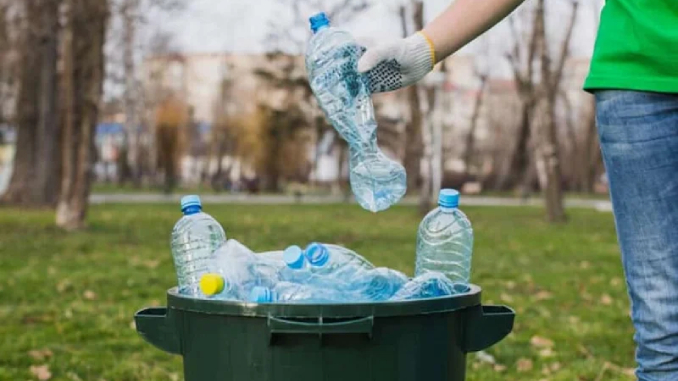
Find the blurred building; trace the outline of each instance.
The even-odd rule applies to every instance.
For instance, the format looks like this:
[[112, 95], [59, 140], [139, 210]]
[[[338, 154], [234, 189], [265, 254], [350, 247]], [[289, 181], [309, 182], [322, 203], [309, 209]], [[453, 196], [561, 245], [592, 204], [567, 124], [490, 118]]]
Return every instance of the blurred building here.
[[[148, 57], [144, 63], [143, 87], [148, 106], [169, 92], [179, 95], [193, 110], [195, 122], [204, 126], [196, 137], [208, 143], [210, 128], [219, 112], [248, 115], [260, 102], [274, 108], [283, 106], [297, 95], [287, 93], [284, 89], [267, 86], [266, 82], [283, 72], [290, 78], [302, 79], [306, 74], [302, 55], [281, 60], [266, 54], [239, 54], [217, 53], [213, 54], [173, 54]], [[484, 97], [478, 113], [474, 135], [477, 149], [484, 153], [496, 148], [496, 139], [508, 140], [518, 122], [519, 102], [516, 85], [512, 78], [489, 78], [483, 92], [480, 91], [480, 78], [476, 70], [487, 62], [478, 62], [482, 58], [469, 55], [454, 55], [446, 60], [447, 73], [440, 79], [421, 82], [424, 89], [437, 89], [436, 113], [426, 113], [425, 117], [443, 125], [444, 171], [465, 172], [464, 151], [478, 97]], [[585, 111], [590, 98], [580, 89], [588, 70], [588, 59], [572, 58], [566, 64], [563, 91], [569, 103], [567, 108], [559, 106], [558, 112], [563, 118], [567, 114], [578, 121]], [[314, 143], [309, 149], [308, 156], [315, 164], [310, 176], [313, 181], [332, 182], [340, 175], [338, 162], [339, 150], [334, 142], [339, 138], [330, 133], [313, 138]], [[380, 130], [387, 129], [394, 133], [404, 133], [405, 123], [409, 117], [409, 105], [406, 91], [374, 95], [374, 103], [379, 115]], [[214, 168], [216, 163], [210, 163], [206, 152], [200, 155], [207, 145], [193, 147], [184, 160], [184, 180], [198, 181], [199, 168]], [[401, 157], [405, 147], [397, 142], [387, 141], [388, 134], [379, 135], [388, 156]], [[240, 168], [236, 162], [231, 176], [239, 177], [246, 168]], [[490, 161], [482, 164], [487, 171], [495, 164]], [[319, 111], [308, 108], [309, 114]], [[230, 158], [223, 158], [233, 164]]]

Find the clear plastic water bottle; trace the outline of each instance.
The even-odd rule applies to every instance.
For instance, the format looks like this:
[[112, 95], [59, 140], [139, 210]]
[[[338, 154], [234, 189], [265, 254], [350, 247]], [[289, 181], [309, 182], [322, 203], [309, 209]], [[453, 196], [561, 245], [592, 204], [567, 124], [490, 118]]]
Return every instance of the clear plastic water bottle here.
[[406, 173], [403, 166], [389, 158], [378, 148], [376, 133], [377, 126], [366, 76], [358, 73], [357, 64], [361, 54], [361, 50], [351, 35], [347, 32], [330, 26], [330, 22], [324, 13], [320, 13], [310, 18], [313, 35], [308, 44], [306, 56], [306, 67], [311, 88], [322, 110], [340, 136], [348, 143], [350, 150], [350, 181], [352, 190], [358, 203], [365, 209], [375, 212], [385, 210], [400, 200], [406, 191]]
[[203, 212], [200, 198], [195, 195], [188, 195], [181, 198], [181, 210], [184, 215], [175, 225], [172, 231], [170, 244], [177, 276], [179, 293], [195, 296], [199, 294], [199, 284], [202, 275], [209, 272], [213, 257], [213, 252], [226, 241], [226, 235], [221, 225], [211, 216]]
[[214, 252], [214, 272], [202, 277], [200, 285], [202, 293], [208, 297], [231, 300], [245, 300], [253, 288], [258, 286], [271, 287], [279, 281], [279, 271], [282, 266], [278, 265], [255, 253], [235, 239], [229, 239]]
[[389, 299], [401, 289], [408, 281], [407, 276], [399, 271], [383, 267], [379, 267], [365, 272], [354, 280], [345, 284], [348, 291], [358, 294], [365, 301], [384, 301]]
[[346, 248], [336, 245], [317, 243], [311, 243], [303, 251], [297, 246], [291, 246], [286, 249], [284, 255], [285, 262], [289, 268], [296, 272], [289, 271], [289, 275], [301, 280], [297, 282], [311, 282], [319, 284], [331, 282], [333, 284], [340, 282], [346, 282], [364, 275], [369, 270], [374, 269], [374, 267], [368, 260], [356, 253]]
[[434, 271], [444, 273], [452, 282], [469, 283], [470, 279], [474, 235], [471, 223], [465, 214], [458, 208], [459, 202], [459, 193], [452, 189], [442, 189], [439, 194], [438, 207], [427, 214], [419, 225], [417, 238], [416, 255], [415, 277]]
[[457, 283], [452, 281], [444, 274], [437, 272], [429, 272], [416, 277], [408, 282], [393, 295], [389, 300], [396, 301], [423, 299], [447, 296], [468, 292], [470, 288], [466, 283]]
[[330, 288], [323, 288], [312, 285], [307, 285], [288, 282], [281, 282], [272, 288], [262, 287], [254, 287], [250, 293], [249, 301], [257, 303], [331, 303], [346, 302], [354, 299], [349, 293]]

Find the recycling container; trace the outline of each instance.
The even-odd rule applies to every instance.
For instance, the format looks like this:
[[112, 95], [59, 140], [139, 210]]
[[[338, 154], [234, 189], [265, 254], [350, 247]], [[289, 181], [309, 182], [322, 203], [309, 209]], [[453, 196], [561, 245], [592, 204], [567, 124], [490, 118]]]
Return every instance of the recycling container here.
[[466, 372], [466, 354], [488, 348], [503, 339], [512, 330], [515, 314], [510, 307], [481, 305], [481, 287], [472, 284], [471, 291], [463, 295], [402, 302], [381, 302], [358, 304], [263, 304], [197, 299], [181, 296], [175, 287], [167, 291], [167, 307], [141, 309], [135, 315], [136, 330], [145, 340], [163, 351], [183, 356], [184, 381], [464, 381]]

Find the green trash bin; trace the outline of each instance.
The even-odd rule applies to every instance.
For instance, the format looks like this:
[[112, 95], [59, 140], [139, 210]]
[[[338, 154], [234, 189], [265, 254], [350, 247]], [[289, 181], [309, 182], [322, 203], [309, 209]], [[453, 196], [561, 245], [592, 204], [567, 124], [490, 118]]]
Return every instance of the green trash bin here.
[[402, 302], [382, 302], [359, 304], [263, 304], [194, 299], [180, 296], [175, 288], [167, 291], [167, 307], [142, 309], [135, 314], [136, 329], [145, 340], [164, 351], [183, 356], [185, 381], [461, 381], [465, 380], [466, 354], [488, 348], [501, 340], [512, 330], [515, 314], [508, 306], [481, 306], [481, 288], [473, 284], [469, 293], [457, 296]]

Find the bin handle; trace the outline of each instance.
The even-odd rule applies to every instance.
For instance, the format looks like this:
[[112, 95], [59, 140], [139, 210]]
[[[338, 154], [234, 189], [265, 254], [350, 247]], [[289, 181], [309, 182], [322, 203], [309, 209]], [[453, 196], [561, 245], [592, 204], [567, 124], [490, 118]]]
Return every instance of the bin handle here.
[[478, 308], [471, 309], [466, 316], [464, 331], [463, 350], [466, 352], [476, 352], [487, 348], [497, 343], [507, 336], [512, 331], [515, 318], [515, 311], [507, 306], [499, 305], [483, 305]]
[[269, 315], [268, 320], [269, 338], [271, 339], [276, 334], [316, 334], [320, 337], [330, 334], [366, 334], [371, 340], [374, 320], [374, 316], [371, 316], [350, 320], [335, 322], [325, 322], [321, 316], [315, 321], [299, 321], [273, 317]]
[[136, 312], [134, 318], [137, 332], [149, 343], [162, 350], [172, 354], [181, 354], [181, 349], [180, 340], [178, 335], [176, 319], [173, 312], [166, 307], [155, 307], [153, 308], [146, 308]]

